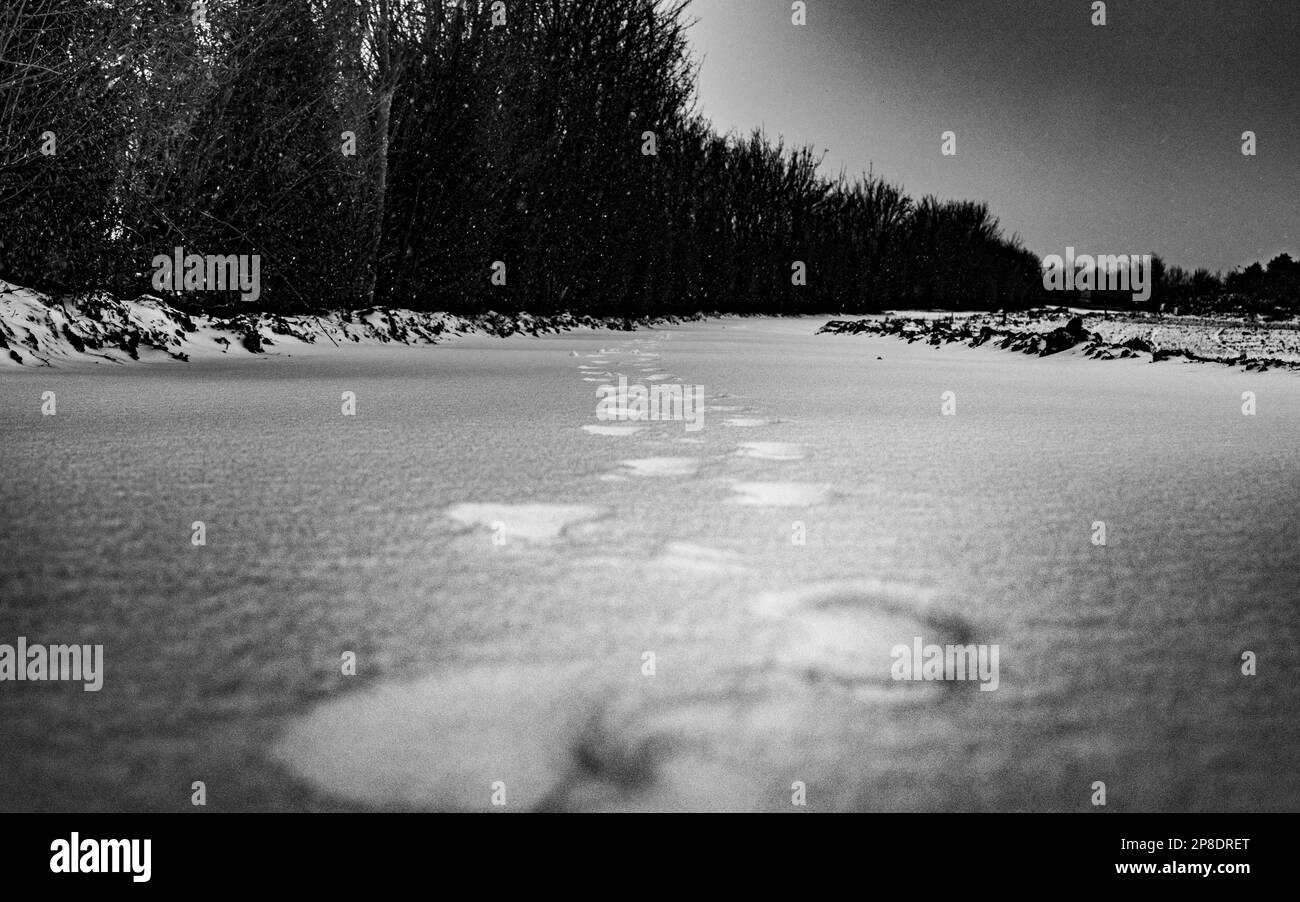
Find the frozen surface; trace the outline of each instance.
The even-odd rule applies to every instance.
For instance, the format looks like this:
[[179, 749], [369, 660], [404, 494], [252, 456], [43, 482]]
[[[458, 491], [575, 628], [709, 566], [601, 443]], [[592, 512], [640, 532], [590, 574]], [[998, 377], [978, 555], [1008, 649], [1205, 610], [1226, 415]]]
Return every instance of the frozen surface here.
[[[0, 376], [0, 641], [103, 643], [106, 675], [98, 694], [73, 683], [0, 683], [0, 809], [188, 809], [191, 781], [206, 781], [210, 809], [490, 808], [494, 782], [504, 784], [508, 809], [790, 809], [791, 782], [804, 781], [815, 810], [1090, 809], [1091, 783], [1104, 779], [1113, 810], [1300, 808], [1298, 598], [1300, 376], [1175, 363], [1094, 362], [1069, 354], [1043, 360], [992, 350], [813, 335], [824, 320], [744, 319], [636, 333], [454, 339], [435, 347], [354, 347], [280, 359], [247, 356], [162, 365], [9, 370]], [[708, 408], [700, 433], [668, 421], [621, 429], [598, 422], [593, 369], [635, 380], [665, 374], [703, 388]], [[1000, 645], [999, 689], [891, 681], [888, 650], [920, 637]], [[957, 393], [957, 416], [939, 415], [944, 391]], [[40, 415], [42, 392], [56, 392], [57, 416]], [[356, 392], [357, 416], [341, 416], [341, 393]], [[1241, 675], [1242, 652], [1258, 655], [1258, 676]], [[1242, 392], [1256, 393], [1258, 416], [1242, 416]], [[190, 544], [194, 520], [205, 521], [207, 545]], [[1093, 522], [1106, 522], [1107, 546], [1092, 545]], [[343, 653], [356, 654], [356, 676], [340, 673]]]

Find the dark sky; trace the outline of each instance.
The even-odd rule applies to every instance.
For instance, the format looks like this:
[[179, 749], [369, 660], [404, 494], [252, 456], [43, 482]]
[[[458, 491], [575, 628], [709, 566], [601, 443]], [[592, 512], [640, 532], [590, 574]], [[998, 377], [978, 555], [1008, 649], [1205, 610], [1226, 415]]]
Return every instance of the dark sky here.
[[[1092, 0], [808, 0], [808, 25], [791, 25], [791, 0], [694, 0], [692, 36], [700, 66], [700, 107], [720, 131], [766, 126], [768, 133], [827, 150], [827, 174], [864, 172], [869, 165], [913, 194], [987, 200], [1009, 233], [1018, 232], [1032, 251], [1045, 256], [1073, 245], [1082, 253], [1159, 253], [1170, 263], [1227, 270], [1284, 251], [1300, 255], [1300, 0], [1109, 0], [1106, 27], [1092, 26]], [[1258, 135], [1258, 156], [1243, 157], [1241, 135], [1249, 129]], [[956, 131], [958, 155], [942, 157], [940, 134]]]

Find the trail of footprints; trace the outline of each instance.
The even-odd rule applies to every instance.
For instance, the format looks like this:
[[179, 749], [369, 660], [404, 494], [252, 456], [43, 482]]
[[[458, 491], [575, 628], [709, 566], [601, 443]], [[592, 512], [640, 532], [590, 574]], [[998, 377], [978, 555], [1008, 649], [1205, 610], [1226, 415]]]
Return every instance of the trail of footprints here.
[[[577, 666], [565, 674], [507, 663], [477, 670], [439, 673], [412, 683], [382, 686], [323, 704], [282, 736], [273, 755], [326, 790], [373, 805], [482, 810], [488, 786], [514, 787], [513, 810], [630, 808], [675, 809], [780, 807], [751, 778], [677, 747], [684, 727], [644, 710], [623, 710], [632, 696], [609, 689], [609, 679]], [[891, 647], [916, 635], [940, 644], [971, 642], [965, 622], [938, 607], [930, 593], [913, 585], [863, 581], [806, 586], [761, 594], [748, 607], [763, 672], [749, 675], [751, 684], [792, 679], [808, 691], [843, 691], [884, 711], [897, 704], [935, 706], [953, 684], [899, 682], [890, 678]], [[705, 427], [734, 431], [739, 440], [730, 452], [709, 456], [628, 456], [599, 478], [604, 482], [721, 480], [731, 488], [730, 504], [761, 508], [809, 508], [831, 502], [837, 494], [831, 485], [791, 481], [749, 481], [722, 475], [731, 467], [778, 466], [806, 460], [807, 448], [796, 443], [748, 439], [777, 422], [728, 394], [717, 394], [704, 407]], [[529, 503], [457, 503], [446, 509], [448, 519], [471, 534], [489, 531], [499, 543], [541, 547], [563, 544], [610, 513], [593, 505]], [[658, 350], [668, 334], [650, 340], [638, 339], [579, 357], [578, 374], [584, 384], [663, 383], [678, 378], [663, 368]], [[738, 577], [751, 571], [742, 555], [687, 541], [671, 541], [648, 562], [668, 572], [711, 578]], [[581, 427], [587, 440], [644, 445], [704, 446], [703, 438], [680, 434], [682, 422], [598, 422]], [[706, 732], [735, 717], [735, 707], [765, 703], [719, 696], [699, 714], [678, 708], [695, 729]], [[747, 716], [762, 722], [763, 710], [750, 710]]]
[[[678, 378], [661, 367], [661, 354], [641, 349], [642, 339], [601, 350], [577, 366], [584, 382], [613, 385], [622, 377], [633, 383], [661, 383]], [[732, 479], [733, 503], [765, 507], [803, 507], [822, 504], [832, 496], [831, 487], [793, 482], [745, 482]], [[681, 455], [622, 459], [617, 470], [604, 476], [606, 481], [621, 481], [631, 478], [674, 478], [697, 477], [705, 467], [706, 460]], [[723, 428], [749, 430], [774, 425], [777, 421], [760, 415], [750, 407], [730, 402], [737, 399], [725, 394], [717, 396], [702, 410], [707, 423], [720, 417]], [[734, 452], [735, 457], [777, 462], [804, 460], [805, 450], [800, 444], [754, 441], [740, 443]], [[590, 435], [605, 438], [628, 438], [652, 431], [662, 433], [669, 428], [682, 428], [680, 423], [634, 423], [624, 425], [587, 425], [582, 428]], [[705, 440], [688, 435], [674, 439], [678, 444], [703, 445]], [[637, 370], [637, 374], [629, 374], [625, 369]]]

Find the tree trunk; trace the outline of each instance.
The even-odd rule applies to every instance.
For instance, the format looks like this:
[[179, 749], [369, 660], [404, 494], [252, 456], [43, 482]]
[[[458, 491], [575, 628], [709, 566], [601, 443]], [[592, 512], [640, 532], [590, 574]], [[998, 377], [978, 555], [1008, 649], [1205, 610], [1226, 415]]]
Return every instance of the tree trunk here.
[[375, 196], [368, 257], [367, 282], [365, 293], [368, 306], [376, 306], [376, 295], [379, 259], [385, 215], [390, 121], [393, 92], [392, 88], [384, 88], [379, 93], [379, 101], [376, 116], [376, 132], [377, 156], [374, 191]]

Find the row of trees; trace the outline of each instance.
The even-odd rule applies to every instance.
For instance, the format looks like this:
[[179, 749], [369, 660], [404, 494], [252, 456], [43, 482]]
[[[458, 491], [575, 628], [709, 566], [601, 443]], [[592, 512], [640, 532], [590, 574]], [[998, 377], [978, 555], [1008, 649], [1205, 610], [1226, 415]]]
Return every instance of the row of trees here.
[[[1191, 271], [1176, 265], [1168, 265], [1157, 255], [1151, 260], [1150, 299], [1140, 306], [1150, 309], [1188, 313], [1250, 313], [1288, 317], [1300, 312], [1300, 263], [1283, 252], [1265, 264], [1257, 263], [1222, 274], [1203, 268]], [[1085, 293], [1077, 291], [1067, 293], [1067, 302], [1085, 302], [1117, 308], [1133, 306], [1133, 293], [1126, 291], [1095, 290]], [[1062, 303], [1061, 293], [1055, 293], [1049, 302]]]
[[[0, 278], [58, 292], [103, 287], [124, 295], [150, 290], [151, 260], [181, 245], [188, 254], [261, 254], [261, 306], [283, 310], [384, 305], [475, 312], [486, 309], [617, 314], [729, 311], [873, 310], [896, 306], [1020, 306], [1038, 298], [1039, 260], [1003, 234], [985, 204], [912, 198], [875, 174], [827, 179], [815, 154], [761, 134], [720, 136], [693, 111], [695, 74], [687, 43], [686, 0], [11, 0], [0, 11]], [[197, 309], [236, 304], [235, 297], [203, 293], [180, 299]]]
[[1300, 263], [1284, 253], [1263, 264], [1257, 262], [1224, 275], [1201, 269], [1190, 272], [1176, 266], [1169, 267], [1161, 287], [1160, 298], [1166, 306], [1173, 305], [1184, 311], [1219, 311], [1278, 312], [1290, 315], [1300, 311]]

